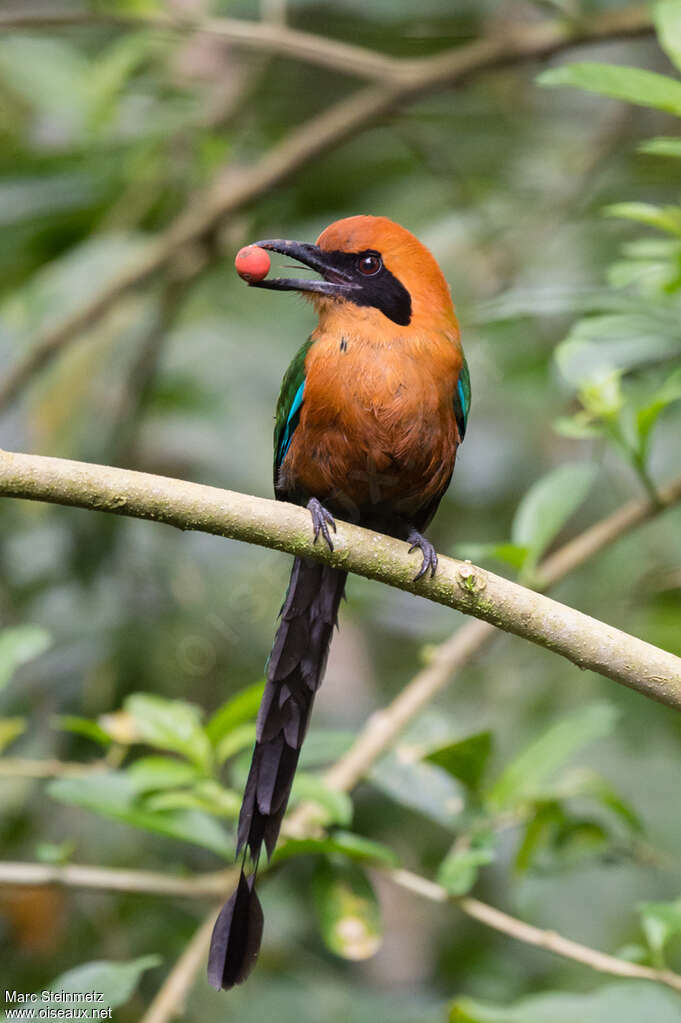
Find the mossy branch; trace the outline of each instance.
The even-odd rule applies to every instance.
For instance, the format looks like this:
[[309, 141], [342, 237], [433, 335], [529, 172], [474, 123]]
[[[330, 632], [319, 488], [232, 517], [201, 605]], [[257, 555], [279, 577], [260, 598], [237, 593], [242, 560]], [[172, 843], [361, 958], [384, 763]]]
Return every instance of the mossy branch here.
[[593, 670], [660, 702], [681, 709], [681, 659], [550, 598], [469, 563], [441, 557], [436, 577], [413, 582], [420, 555], [410, 554], [404, 542], [339, 521], [333, 553], [324, 544], [313, 544], [309, 512], [297, 506], [187, 482], [133, 471], [54, 458], [0, 451], [0, 495], [72, 506], [165, 523], [186, 530], [196, 530], [309, 557], [419, 595], [485, 621], [565, 657], [583, 669]]

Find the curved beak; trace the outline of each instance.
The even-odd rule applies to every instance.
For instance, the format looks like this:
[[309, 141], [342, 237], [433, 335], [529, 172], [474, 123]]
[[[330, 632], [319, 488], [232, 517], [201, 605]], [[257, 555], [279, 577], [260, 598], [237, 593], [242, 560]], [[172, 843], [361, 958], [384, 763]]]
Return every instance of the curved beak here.
[[258, 247], [291, 257], [306, 266], [320, 274], [324, 280], [291, 278], [270, 278], [252, 282], [249, 286], [277, 290], [289, 290], [303, 292], [311, 292], [331, 297], [344, 297], [359, 286], [354, 283], [347, 269], [340, 265], [337, 258], [338, 254], [326, 252], [315, 245], [288, 240], [272, 239], [255, 242]]

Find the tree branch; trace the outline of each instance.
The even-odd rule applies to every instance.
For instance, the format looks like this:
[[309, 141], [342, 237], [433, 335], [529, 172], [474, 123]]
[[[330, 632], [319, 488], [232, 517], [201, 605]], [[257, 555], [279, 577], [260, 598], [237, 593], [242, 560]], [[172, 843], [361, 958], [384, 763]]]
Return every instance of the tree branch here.
[[[358, 783], [407, 726], [451, 680], [452, 676], [461, 670], [499, 634], [491, 624], [477, 620], [465, 623], [454, 634], [431, 653], [428, 664], [405, 686], [389, 705], [371, 716], [349, 749], [324, 775], [328, 786], [346, 791]], [[613, 513], [599, 521], [545, 559], [537, 568], [536, 575], [539, 589], [549, 588], [622, 536], [681, 501], [681, 476], [658, 490], [658, 499], [654, 502], [649, 498], [631, 500]], [[289, 819], [294, 829], [303, 821], [300, 807]]]
[[385, 872], [397, 884], [421, 896], [437, 902], [452, 902], [467, 915], [489, 927], [524, 943], [544, 949], [562, 957], [578, 962], [598, 972], [634, 979], [640, 979], [661, 983], [681, 993], [681, 976], [669, 970], [660, 970], [614, 957], [571, 940], [553, 931], [544, 930], [530, 925], [470, 896], [451, 897], [445, 888], [409, 871], [399, 869]]
[[[352, 789], [408, 723], [426, 705], [456, 671], [497, 634], [495, 628], [478, 620], [464, 626], [440, 647], [428, 667], [418, 674], [389, 707], [371, 718], [351, 748], [326, 774], [327, 785], [346, 791]], [[55, 865], [7, 862], [0, 864], [0, 884], [37, 885], [55, 884], [70, 887], [187, 897], [220, 896], [234, 884], [235, 869], [187, 878], [170, 876], [148, 871], [111, 869], [76, 865]], [[681, 980], [677, 974], [626, 962], [518, 920], [472, 897], [457, 899], [460, 910], [480, 922], [525, 943], [531, 944], [605, 973], [663, 983], [678, 991]], [[681, 477], [659, 491], [660, 504], [647, 500], [633, 500], [583, 533], [543, 562], [537, 574], [545, 585], [555, 583], [619, 537], [681, 499]], [[147, 1012], [146, 1023], [165, 1023], [177, 1005], [183, 1003], [206, 956], [215, 909], [197, 931], [187, 951], [179, 958]], [[442, 902], [449, 898], [444, 888], [412, 873], [402, 870], [391, 873], [392, 880], [417, 894]], [[303, 833], [309, 816], [301, 805], [287, 819], [287, 832]], [[48, 772], [30, 770], [35, 777], [54, 773], [53, 765]], [[78, 770], [82, 765], [64, 765]]]
[[[218, 17], [198, 19], [168, 15], [121, 15], [91, 12], [61, 12], [0, 14], [0, 30], [22, 29], [35, 31], [101, 24], [133, 29], [148, 28], [184, 33], [206, 34], [219, 37], [236, 47], [292, 59], [361, 78], [399, 81], [421, 77], [436, 60], [447, 61], [467, 47], [453, 48], [433, 57], [419, 58], [396, 58], [368, 48], [298, 30], [273, 22]], [[624, 10], [609, 12], [590, 19], [579, 19], [522, 25], [515, 31], [523, 59], [521, 36], [530, 50], [545, 45], [544, 39], [555, 36], [557, 28], [567, 44], [574, 41], [638, 36], [652, 31], [652, 18], [646, 6], [633, 6]], [[506, 25], [497, 40], [505, 46], [510, 42]]]
[[[497, 634], [495, 628], [479, 620], [465, 625], [438, 649], [436, 655], [386, 710], [372, 717], [348, 753], [326, 775], [327, 784], [346, 791], [351, 790], [407, 724], [450, 678], [451, 674], [466, 663]], [[0, 883], [26, 885], [47, 884], [184, 897], [221, 896], [235, 883], [235, 869], [188, 878], [174, 877], [148, 871], [121, 870], [75, 865], [55, 865], [0, 862]], [[455, 900], [461, 910], [472, 918], [519, 941], [534, 945], [603, 973], [665, 984], [675, 990], [681, 990], [681, 977], [670, 971], [660, 971], [612, 957], [549, 931], [538, 929], [469, 896]], [[589, 529], [544, 561], [536, 574], [544, 586], [555, 583], [626, 532], [638, 526], [681, 499], [681, 477], [659, 491], [660, 503], [644, 500], [633, 500]], [[165, 1023], [185, 1001], [206, 956], [216, 910], [211, 910], [159, 990], [142, 1023]], [[412, 891], [435, 901], [445, 901], [450, 897], [443, 888], [410, 872], [401, 870], [390, 873], [393, 881]], [[298, 831], [305, 819], [304, 807], [299, 807], [288, 819], [298, 819]], [[36, 776], [54, 773], [54, 765], [48, 764], [49, 771], [30, 772]], [[65, 765], [78, 771], [81, 765]]]
[[53, 885], [62, 887], [180, 897], [214, 897], [229, 891], [237, 881], [239, 874], [238, 867], [191, 877], [174, 876], [152, 871], [108, 868], [87, 865], [34, 863], [14, 861], [0, 862], [0, 885], [38, 886]]
[[121, 15], [71, 11], [28, 14], [0, 14], [0, 30], [22, 30], [37, 31], [84, 26], [107, 25], [124, 29], [154, 29], [176, 33], [187, 33], [216, 36], [236, 47], [295, 60], [353, 76], [369, 79], [397, 76], [401, 73], [403, 61], [357, 45], [316, 35], [271, 22], [219, 17], [202, 19], [195, 19], [162, 15]]
[[0, 760], [0, 777], [16, 777], [42, 779], [61, 777], [75, 777], [101, 770], [105, 770], [110, 767], [105, 760], [101, 759], [94, 762], [85, 763], [77, 762], [67, 762], [56, 759], [34, 759], [2, 756]]
[[[602, 973], [660, 983], [681, 992], [681, 976], [669, 970], [661, 970], [620, 959], [571, 940], [555, 932], [537, 928], [471, 896], [453, 897], [441, 886], [413, 872], [401, 869], [380, 870], [396, 884], [424, 898], [441, 903], [451, 902], [468, 916], [489, 927], [524, 943], [538, 947]], [[184, 878], [147, 871], [109, 870], [97, 867], [68, 865], [63, 866], [0, 862], [0, 884], [40, 885], [57, 884], [68, 887], [198, 898], [223, 897], [238, 877], [237, 869]], [[182, 1005], [205, 958], [216, 913], [211, 910], [178, 961], [143, 1018], [142, 1023], [161, 1023]]]
[[425, 597], [468, 614], [560, 654], [584, 669], [591, 669], [663, 703], [681, 710], [681, 659], [525, 587], [465, 562], [442, 557], [435, 579], [413, 580], [418, 558], [408, 554], [406, 543], [339, 521], [334, 552], [313, 543], [308, 511], [298, 506], [138, 472], [59, 459], [0, 451], [0, 495], [43, 501], [162, 522], [181, 528], [201, 531], [309, 557]]
[[427, 58], [394, 62], [400, 66], [378, 82], [357, 92], [297, 128], [252, 165], [223, 173], [212, 185], [192, 199], [185, 210], [134, 259], [78, 309], [38, 335], [28, 346], [28, 352], [6, 375], [0, 386], [0, 411], [15, 400], [34, 374], [50, 363], [65, 346], [105, 315], [124, 294], [148, 280], [168, 263], [184, 246], [201, 240], [223, 220], [284, 181], [316, 159], [398, 108], [427, 94], [455, 86], [477, 73], [521, 61], [545, 58], [568, 47], [580, 43], [640, 35], [651, 30], [650, 13], [638, 6], [603, 14], [571, 24], [563, 21], [545, 22], [483, 38]]

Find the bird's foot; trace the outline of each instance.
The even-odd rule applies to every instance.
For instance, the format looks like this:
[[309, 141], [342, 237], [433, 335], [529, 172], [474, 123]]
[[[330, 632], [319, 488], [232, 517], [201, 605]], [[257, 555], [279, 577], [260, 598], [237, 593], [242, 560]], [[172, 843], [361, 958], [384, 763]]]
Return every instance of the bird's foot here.
[[323, 506], [319, 500], [313, 497], [308, 502], [307, 507], [311, 514], [314, 533], [314, 538], [313, 542], [316, 543], [321, 533], [329, 548], [333, 552], [334, 546], [329, 531], [329, 527], [336, 533], [336, 526], [334, 518], [328, 510]]
[[435, 576], [438, 562], [437, 554], [434, 547], [431, 542], [415, 530], [411, 530], [407, 538], [407, 542], [411, 544], [409, 551], [410, 553], [417, 549], [421, 550], [423, 558], [421, 567], [414, 577], [413, 581], [417, 581], [430, 571], [431, 578]]

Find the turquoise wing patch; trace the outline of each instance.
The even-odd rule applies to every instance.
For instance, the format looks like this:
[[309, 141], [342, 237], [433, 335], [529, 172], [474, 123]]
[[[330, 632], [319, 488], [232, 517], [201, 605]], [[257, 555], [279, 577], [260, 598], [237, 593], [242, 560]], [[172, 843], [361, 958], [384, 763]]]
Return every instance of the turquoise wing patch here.
[[457, 425], [461, 442], [465, 435], [470, 408], [471, 400], [471, 389], [470, 376], [466, 360], [464, 359], [460, 373], [454, 398], [454, 408]]
[[274, 477], [275, 493], [278, 493], [278, 478], [281, 465], [289, 449], [295, 430], [299, 423], [305, 388], [305, 360], [312, 342], [309, 338], [300, 348], [285, 373], [276, 409], [274, 436]]
[[281, 465], [290, 446], [291, 441], [300, 416], [300, 410], [302, 406], [305, 386], [304, 379], [296, 392], [288, 414], [279, 444], [276, 457], [277, 465]]

